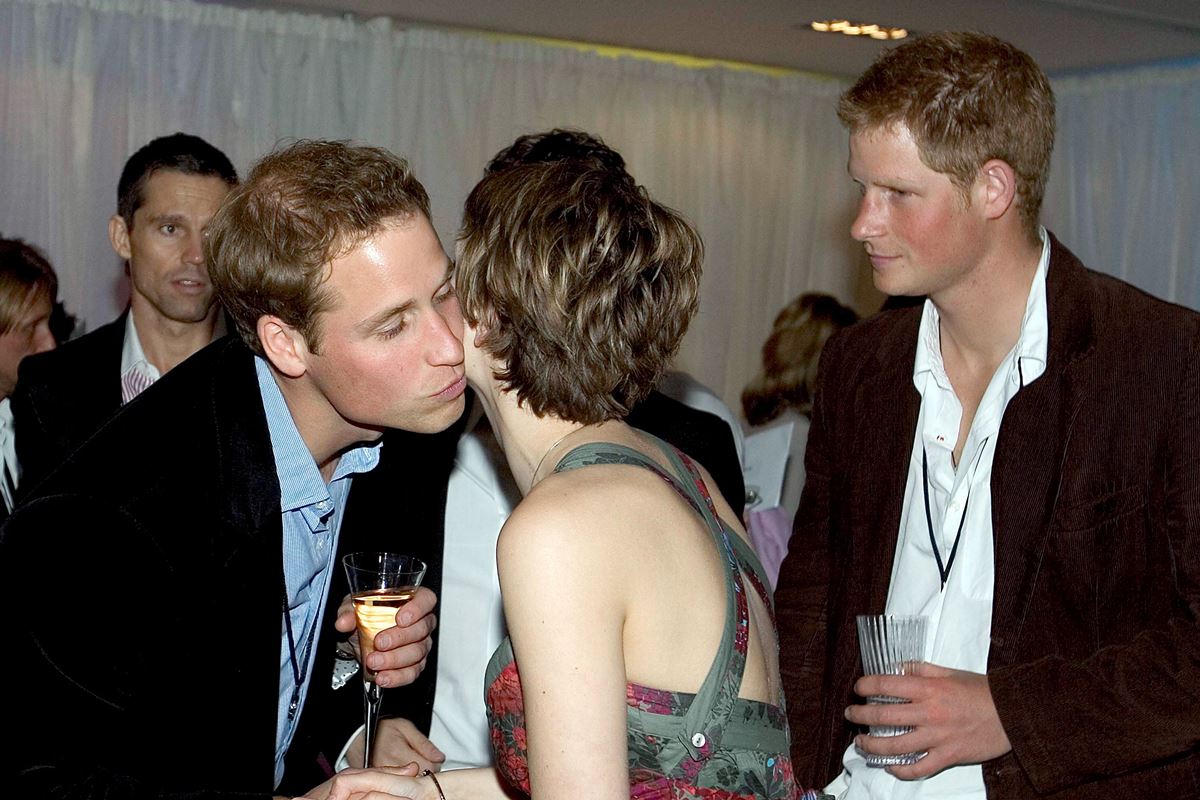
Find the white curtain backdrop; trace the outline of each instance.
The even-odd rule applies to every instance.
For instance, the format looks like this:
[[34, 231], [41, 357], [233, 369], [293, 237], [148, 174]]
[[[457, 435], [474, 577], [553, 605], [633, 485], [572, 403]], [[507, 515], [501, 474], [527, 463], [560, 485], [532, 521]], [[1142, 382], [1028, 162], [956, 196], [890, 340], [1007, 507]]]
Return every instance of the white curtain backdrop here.
[[[520, 134], [562, 125], [599, 134], [626, 157], [632, 172], [658, 198], [682, 211], [701, 230], [707, 249], [702, 305], [677, 362], [736, 407], [740, 389], [756, 369], [759, 347], [777, 310], [800, 291], [829, 291], [869, 312], [878, 305], [860, 249], [847, 234], [857, 193], [845, 174], [846, 143], [832, 109], [845, 81], [798, 74], [776, 75], [718, 67], [699, 69], [515, 41], [400, 28], [385, 20], [358, 21], [292, 13], [261, 12], [172, 0], [0, 0], [0, 232], [39, 244], [59, 270], [64, 302], [92, 329], [115, 316], [125, 302], [126, 282], [105, 235], [119, 172], [127, 156], [151, 138], [179, 130], [201, 135], [225, 151], [242, 171], [282, 140], [303, 137], [346, 138], [387, 147], [409, 157], [433, 198], [435, 225], [450, 249], [462, 202], [490, 156]], [[1200, 237], [1195, 226], [1200, 176], [1194, 141], [1200, 114], [1200, 67], [1193, 65], [1059, 80], [1060, 130], [1046, 212], [1047, 223], [1087, 261], [1177, 302], [1200, 307]]]
[[1064, 77], [1054, 82], [1058, 109], [1058, 135], [1043, 214], [1045, 223], [1089, 266], [1117, 276], [1155, 295], [1200, 310], [1200, 63], [1169, 67], [1147, 67], [1080, 77]]

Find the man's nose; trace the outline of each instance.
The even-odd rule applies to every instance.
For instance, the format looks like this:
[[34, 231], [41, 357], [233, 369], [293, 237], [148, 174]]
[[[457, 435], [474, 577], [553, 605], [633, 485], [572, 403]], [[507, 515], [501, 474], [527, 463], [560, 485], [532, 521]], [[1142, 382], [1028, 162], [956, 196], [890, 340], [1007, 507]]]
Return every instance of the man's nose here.
[[464, 351], [462, 339], [464, 329], [462, 317], [457, 298], [450, 298], [435, 315], [436, 321], [435, 343], [431, 348], [431, 361], [436, 364], [456, 366], [464, 361]]
[[204, 261], [203, 246], [203, 236], [198, 233], [194, 234], [189, 234], [187, 238], [183, 259], [185, 263], [196, 265], [203, 265]]
[[43, 323], [36, 328], [35, 332], [32, 353], [40, 353], [55, 349], [56, 343], [52, 331], [47, 323]]
[[882, 230], [881, 216], [875, 203], [870, 196], [864, 196], [860, 201], [858, 211], [852, 223], [850, 231], [853, 238], [861, 242], [866, 241], [879, 235]]

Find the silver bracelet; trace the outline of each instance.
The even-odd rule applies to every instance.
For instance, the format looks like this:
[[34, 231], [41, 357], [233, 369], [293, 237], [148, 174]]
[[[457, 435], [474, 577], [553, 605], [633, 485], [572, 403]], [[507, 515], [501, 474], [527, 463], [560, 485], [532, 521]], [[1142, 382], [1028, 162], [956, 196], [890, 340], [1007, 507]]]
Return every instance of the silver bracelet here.
[[440, 800], [447, 800], [438, 780], [435, 773], [431, 769], [426, 769], [421, 772], [421, 777], [429, 777], [432, 781], [437, 791]]

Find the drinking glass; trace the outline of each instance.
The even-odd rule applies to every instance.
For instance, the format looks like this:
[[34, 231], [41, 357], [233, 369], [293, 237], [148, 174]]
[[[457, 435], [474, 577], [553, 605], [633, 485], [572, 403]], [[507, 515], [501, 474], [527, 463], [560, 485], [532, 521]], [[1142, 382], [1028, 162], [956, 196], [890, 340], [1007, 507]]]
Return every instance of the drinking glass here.
[[375, 681], [375, 673], [367, 667], [366, 659], [374, 650], [374, 639], [378, 633], [395, 625], [397, 611], [413, 597], [426, 571], [426, 564], [415, 557], [387, 552], [360, 552], [346, 555], [343, 559], [355, 612], [363, 677], [365, 726], [363, 768], [369, 768], [378, 719], [382, 690]]
[[[861, 615], [856, 618], [864, 675], [905, 675], [913, 664], [923, 660], [928, 617], [921, 616], [878, 615]], [[912, 753], [893, 755], [878, 755], [863, 753], [866, 765], [877, 767], [912, 764], [917, 762], [925, 753]], [[913, 727], [901, 726], [871, 726], [869, 730], [871, 736], [890, 737], [910, 732]], [[904, 698], [877, 695], [868, 697], [866, 702], [873, 704], [910, 703]]]

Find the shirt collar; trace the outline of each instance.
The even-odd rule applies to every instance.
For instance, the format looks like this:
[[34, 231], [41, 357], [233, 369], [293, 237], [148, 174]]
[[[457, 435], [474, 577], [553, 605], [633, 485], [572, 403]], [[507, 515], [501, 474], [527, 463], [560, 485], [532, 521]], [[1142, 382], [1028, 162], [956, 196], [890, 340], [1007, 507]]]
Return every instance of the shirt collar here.
[[137, 369], [142, 372], [153, 381], [161, 377], [160, 371], [146, 358], [136, 327], [132, 310], [130, 310], [126, 317], [125, 333], [122, 351], [120, 372], [123, 377], [132, 370]]
[[[1046, 282], [1050, 253], [1050, 243], [1045, 227], [1040, 227], [1039, 232], [1042, 244], [1042, 252], [1031, 284], [1018, 340], [1011, 354], [1013, 369], [1019, 368], [1024, 374], [1024, 383], [1028, 383], [1044, 371], [1048, 346]], [[946, 374], [940, 346], [940, 318], [937, 307], [926, 297], [919, 329], [913, 376], [918, 386], [920, 377], [928, 372], [945, 389], [950, 388]]]
[[1022, 371], [1024, 378], [1023, 383], [1027, 384], [1044, 372], [1047, 360], [1048, 344], [1048, 308], [1046, 290], [1046, 280], [1050, 256], [1050, 246], [1049, 237], [1044, 227], [1039, 228], [1042, 243], [1042, 253], [1032, 283], [1022, 323], [1022, 329], [1013, 354], [1013, 365]]
[[[287, 512], [330, 500], [329, 490], [313, 458], [297, 428], [269, 366], [263, 358], [255, 356], [256, 372], [269, 432], [281, 494], [281, 512]], [[380, 442], [376, 441], [349, 450], [342, 455], [332, 477], [331, 482], [374, 469], [379, 462]]]

